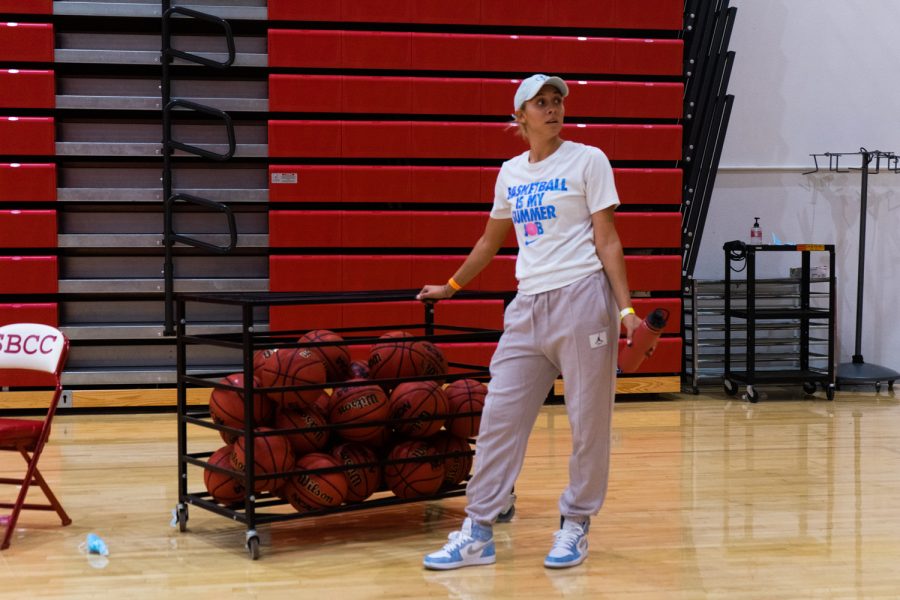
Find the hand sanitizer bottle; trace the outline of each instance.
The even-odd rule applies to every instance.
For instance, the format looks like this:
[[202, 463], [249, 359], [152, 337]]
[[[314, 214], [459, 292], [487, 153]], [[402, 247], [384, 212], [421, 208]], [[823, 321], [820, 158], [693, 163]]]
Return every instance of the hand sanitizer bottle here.
[[750, 245], [762, 245], [763, 243], [762, 230], [759, 224], [759, 217], [754, 217], [755, 221], [750, 231]]

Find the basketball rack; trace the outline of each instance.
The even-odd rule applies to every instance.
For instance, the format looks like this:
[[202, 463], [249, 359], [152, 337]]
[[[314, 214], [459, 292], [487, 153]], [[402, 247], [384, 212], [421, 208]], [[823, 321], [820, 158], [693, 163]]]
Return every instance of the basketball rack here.
[[[259, 350], [337, 345], [342, 342], [299, 342], [298, 338], [309, 329], [270, 331], [265, 328], [267, 309], [277, 305], [311, 309], [324, 305], [410, 301], [417, 292], [413, 290], [393, 290], [381, 292], [298, 293], [181, 293], [175, 297], [177, 388], [178, 465], [178, 497], [174, 515], [180, 532], [187, 532], [188, 506], [196, 506], [246, 526], [244, 545], [251, 559], [256, 560], [260, 555], [258, 527], [265, 524], [458, 496], [465, 494], [468, 476], [458, 485], [442, 487], [436, 494], [412, 498], [399, 498], [384, 487], [362, 502], [296, 513], [287, 501], [271, 492], [254, 493], [257, 480], [321, 474], [411, 462], [422, 462], [473, 455], [473, 450], [391, 460], [380, 458], [378, 462], [336, 467], [259, 474], [254, 472], [254, 439], [259, 436], [284, 435], [354, 427], [391, 426], [410, 421], [442, 420], [452, 415], [445, 414], [353, 424], [328, 424], [324, 426], [256, 431], [253, 406], [254, 396], [267, 392], [286, 392], [376, 384], [396, 384], [407, 381], [434, 380], [433, 375], [390, 379], [371, 379], [298, 386], [253, 387], [253, 354]], [[438, 344], [452, 344], [496, 342], [502, 332], [498, 330], [435, 323], [434, 303], [424, 303], [421, 322], [380, 324], [374, 326], [329, 328], [344, 338], [343, 346], [370, 345], [380, 342], [380, 333], [392, 330], [403, 330], [414, 334], [403, 340], [411, 342], [425, 340]], [[208, 463], [213, 451], [188, 452], [188, 435], [201, 427], [243, 437], [246, 456], [243, 472]], [[188, 405], [189, 388], [228, 389], [241, 393], [244, 400], [244, 427], [240, 429], [212, 422], [208, 406]], [[229, 505], [218, 504], [206, 489], [190, 491], [194, 481], [202, 480], [203, 469], [231, 475], [241, 482], [246, 491], [243, 500]], [[228, 306], [241, 314], [233, 331], [202, 334], [201, 323], [190, 323], [189, 308], [210, 303]], [[466, 378], [486, 381], [490, 375], [487, 366], [448, 361], [448, 374], [441, 378], [448, 382]], [[455, 296], [461, 299], [502, 299], [506, 305], [512, 297], [509, 293], [461, 292]], [[243, 387], [222, 383], [225, 375], [243, 372]], [[210, 364], [210, 346], [222, 350], [222, 364]], [[205, 347], [201, 366], [193, 363], [191, 349]], [[460, 412], [452, 417], [478, 416], [481, 412]]]

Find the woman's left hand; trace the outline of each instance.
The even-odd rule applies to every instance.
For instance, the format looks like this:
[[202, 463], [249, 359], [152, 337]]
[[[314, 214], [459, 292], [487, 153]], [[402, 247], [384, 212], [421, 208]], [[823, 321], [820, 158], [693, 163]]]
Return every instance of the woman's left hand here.
[[632, 313], [626, 315], [622, 322], [626, 330], [626, 343], [629, 347], [632, 343], [633, 332], [641, 325], [642, 320], [634, 314]]

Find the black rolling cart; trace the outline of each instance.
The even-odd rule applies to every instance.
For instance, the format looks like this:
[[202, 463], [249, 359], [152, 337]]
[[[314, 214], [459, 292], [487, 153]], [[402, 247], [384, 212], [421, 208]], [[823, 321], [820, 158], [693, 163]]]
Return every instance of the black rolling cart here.
[[[724, 320], [725, 324], [724, 389], [727, 394], [736, 396], [740, 382], [746, 385], [747, 398], [753, 403], [760, 399], [756, 384], [800, 384], [808, 395], [814, 393], [818, 384], [822, 386], [829, 400], [833, 400], [835, 389], [835, 260], [834, 245], [803, 244], [789, 245], [749, 245], [739, 241], [725, 243], [725, 301]], [[799, 253], [801, 262], [796, 301], [786, 305], [761, 307], [757, 305], [756, 280], [756, 267], [757, 253]], [[769, 329], [793, 331], [796, 336], [793, 343], [798, 349], [780, 363], [765, 369], [758, 369], [757, 330], [764, 322]], [[746, 323], [745, 358], [745, 371], [733, 370], [738, 346], [733, 341], [732, 320], [741, 319]], [[734, 297], [732, 286], [732, 272], [744, 270], [734, 266], [745, 261], [746, 279], [746, 303], [740, 307]], [[827, 252], [829, 261], [828, 276], [813, 278], [809, 255], [813, 252]], [[824, 324], [827, 338], [814, 341], [828, 348], [824, 354], [811, 352], [811, 323]], [[826, 361], [824, 366], [812, 366], [813, 361]], [[824, 286], [825, 290], [814, 293], [812, 288]], [[824, 303], [811, 301], [814, 295], [819, 299], [824, 298]]]
[[[276, 393], [379, 383], [385, 384], [434, 379], [433, 375], [397, 379], [359, 380], [299, 386], [254, 387], [254, 354], [259, 350], [333, 345], [337, 342], [312, 342], [300, 345], [299, 338], [306, 330], [268, 331], [266, 312], [272, 306], [314, 307], [323, 305], [409, 301], [416, 295], [412, 289], [395, 291], [291, 294], [287, 293], [184, 293], [176, 295], [177, 363], [178, 495], [175, 516], [180, 531], [187, 531], [188, 506], [199, 507], [244, 525], [246, 549], [253, 560], [259, 558], [260, 542], [257, 528], [261, 525], [296, 519], [464, 495], [468, 477], [456, 486], [443, 486], [436, 494], [412, 498], [400, 498], [383, 489], [362, 502], [341, 504], [337, 507], [298, 512], [285, 500], [271, 492], [254, 493], [258, 480], [328, 473], [352, 468], [383, 467], [388, 463], [382, 458], [376, 463], [361, 463], [353, 466], [289, 471], [264, 474], [254, 473], [254, 439], [260, 436], [305, 433], [320, 429], [337, 430], [354, 424], [329, 424], [322, 428], [273, 429], [259, 432], [254, 421], [253, 397], [268, 391]], [[343, 345], [371, 345], [379, 342], [381, 332], [401, 330], [411, 333], [404, 341], [426, 340], [436, 344], [497, 342], [501, 331], [434, 323], [434, 304], [423, 304], [423, 319], [413, 323], [377, 323], [370, 327], [331, 328], [345, 339]], [[189, 451], [189, 438], [200, 427], [243, 437], [246, 456], [243, 472], [210, 464], [211, 451]], [[239, 429], [212, 422], [208, 406], [188, 405], [188, 388], [229, 389], [241, 394], [244, 401], [244, 427]], [[244, 484], [244, 500], [226, 506], [215, 501], [203, 486], [203, 469], [231, 475]], [[203, 309], [209, 303], [231, 308], [237, 317], [230, 326], [191, 320], [191, 307]], [[490, 375], [486, 365], [449, 362], [445, 382], [466, 378], [487, 381]], [[510, 293], [462, 292], [456, 295], [460, 299], [501, 299], [508, 304]], [[417, 462], [475, 454], [471, 447], [468, 452], [458, 451], [433, 456], [398, 459], [393, 463]], [[243, 373], [243, 388], [230, 385], [221, 378], [239, 371]], [[387, 427], [419, 418], [367, 423]], [[459, 412], [456, 417], [475, 416], [481, 412]], [[443, 414], [431, 418], [442, 419], [449, 415]]]

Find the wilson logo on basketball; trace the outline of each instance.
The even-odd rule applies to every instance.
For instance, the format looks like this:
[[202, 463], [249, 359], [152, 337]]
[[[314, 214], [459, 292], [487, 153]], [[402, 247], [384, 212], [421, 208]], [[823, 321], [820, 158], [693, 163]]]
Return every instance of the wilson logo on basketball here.
[[37, 336], [39, 335], [28, 335], [23, 338], [20, 334], [0, 334], [0, 351], [9, 354], [49, 354], [53, 351], [53, 347], [59, 337], [55, 335]]
[[325, 505], [330, 505], [335, 504], [335, 500], [333, 496], [322, 490], [317, 481], [311, 478], [307, 475], [300, 475], [298, 479], [301, 486], [311, 493], [314, 496], [322, 500]]
[[338, 414], [342, 415], [351, 410], [363, 408], [375, 405], [379, 403], [379, 399], [374, 393], [369, 393], [339, 406], [338, 410]]

